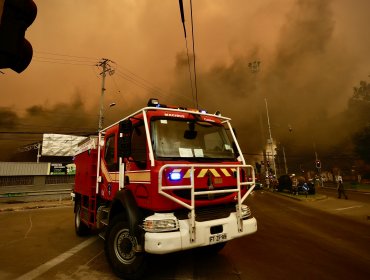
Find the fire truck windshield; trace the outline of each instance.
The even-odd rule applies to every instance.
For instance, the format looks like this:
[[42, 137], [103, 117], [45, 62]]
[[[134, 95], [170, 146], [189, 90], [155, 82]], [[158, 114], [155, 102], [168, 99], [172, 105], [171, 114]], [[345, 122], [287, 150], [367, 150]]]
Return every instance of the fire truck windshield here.
[[152, 121], [152, 129], [153, 149], [157, 158], [169, 158], [173, 159], [188, 158], [186, 159], [193, 158], [194, 160], [203, 159], [214, 159], [235, 160], [235, 156], [224, 126], [220, 124], [206, 122], [202, 121], [188, 120], [160, 119]]

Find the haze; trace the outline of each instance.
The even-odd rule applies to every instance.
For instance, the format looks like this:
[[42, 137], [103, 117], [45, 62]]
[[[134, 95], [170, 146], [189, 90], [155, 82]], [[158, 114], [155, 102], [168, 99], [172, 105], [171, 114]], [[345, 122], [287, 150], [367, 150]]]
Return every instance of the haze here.
[[[193, 2], [196, 61], [199, 105], [210, 112], [221, 111], [223, 115], [231, 117], [238, 132], [242, 148], [251, 162], [259, 155], [267, 134], [265, 97], [268, 101], [273, 139], [290, 147], [293, 154], [312, 152], [313, 142], [320, 150], [329, 150], [344, 145], [356, 130], [352, 123], [346, 121], [347, 102], [360, 80], [367, 80], [370, 73], [370, 38], [368, 30], [370, 23], [370, 0], [248, 0], [201, 0]], [[4, 68], [0, 77], [0, 131], [9, 131], [58, 133], [96, 131], [98, 124], [98, 108], [101, 84], [100, 69], [95, 66], [101, 58], [109, 58], [116, 73], [107, 77], [105, 101], [105, 125], [146, 105], [148, 98], [157, 97], [164, 103], [195, 107], [192, 95], [183, 29], [177, 0], [146, 1], [142, 0], [93, 0], [37, 1], [38, 16], [25, 35], [34, 47], [34, 57], [29, 67], [20, 75]], [[22, 145], [42, 139], [37, 135], [15, 135], [1, 134], [1, 159], [6, 160], [11, 151]], [[188, 38], [188, 46], [191, 53], [191, 34], [189, 2], [185, 0], [185, 16]], [[247, 64], [256, 60], [261, 61], [260, 71], [253, 74]], [[108, 108], [111, 102], [116, 102], [116, 107]]]

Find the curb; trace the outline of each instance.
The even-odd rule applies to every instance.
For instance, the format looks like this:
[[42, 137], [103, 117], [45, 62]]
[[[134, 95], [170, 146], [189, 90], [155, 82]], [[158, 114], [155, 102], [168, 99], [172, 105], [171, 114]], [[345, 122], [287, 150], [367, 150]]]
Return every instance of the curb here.
[[3, 212], [19, 211], [24, 210], [41, 209], [45, 208], [49, 208], [66, 207], [73, 206], [73, 204], [71, 200], [64, 200], [60, 201], [36, 201], [32, 202], [16, 203], [0, 203], [0, 213]]
[[294, 200], [301, 201], [315, 201], [324, 200], [328, 198], [328, 196], [326, 195], [320, 194], [318, 195], [316, 194], [312, 196], [316, 196], [314, 197], [311, 196], [313, 195], [304, 196], [306, 195], [294, 195], [288, 194], [281, 192], [273, 192], [269, 191], [272, 193], [289, 198]]

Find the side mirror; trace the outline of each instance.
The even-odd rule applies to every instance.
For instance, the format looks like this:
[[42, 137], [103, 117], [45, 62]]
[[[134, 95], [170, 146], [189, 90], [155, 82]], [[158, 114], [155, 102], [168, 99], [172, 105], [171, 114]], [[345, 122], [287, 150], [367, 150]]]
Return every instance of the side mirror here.
[[131, 156], [132, 152], [131, 146], [132, 128], [132, 123], [130, 119], [126, 119], [128, 120], [123, 120], [119, 125], [119, 130], [120, 136], [118, 140], [118, 156], [125, 158], [127, 158]]

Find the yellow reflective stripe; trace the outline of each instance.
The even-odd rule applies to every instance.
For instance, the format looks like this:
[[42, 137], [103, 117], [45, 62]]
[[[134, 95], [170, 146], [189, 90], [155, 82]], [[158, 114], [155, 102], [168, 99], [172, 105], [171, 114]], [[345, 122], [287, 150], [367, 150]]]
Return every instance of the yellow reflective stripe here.
[[183, 177], [184, 178], [190, 178], [191, 170], [192, 169], [188, 169], [186, 173]]
[[215, 176], [213, 177], [220, 177], [220, 175], [217, 171], [216, 169], [210, 169], [211, 173]]
[[221, 170], [226, 177], [232, 176], [231, 175], [228, 171], [227, 169], [223, 168], [221, 168]]
[[104, 162], [102, 160], [101, 166], [101, 170], [103, 174], [108, 182], [112, 182], [112, 179], [106, 167]]
[[143, 182], [148, 182], [148, 184], [151, 180], [151, 175], [150, 171], [126, 171], [126, 176], [128, 176], [130, 181], [130, 182], [134, 183]]
[[[208, 171], [210, 171], [214, 177], [222, 177], [220, 173], [215, 169], [201, 169], [197, 177], [198, 178], [202, 178], [206, 175]], [[224, 176], [228, 177], [232, 176], [232, 173], [229, 172], [236, 172], [237, 169], [235, 168], [230, 168], [229, 170], [225, 168], [220, 168], [220, 169]], [[191, 173], [191, 169], [188, 169], [185, 174], [182, 178], [186, 178], [186, 179], [190, 178]], [[173, 172], [180, 172], [184, 169], [174, 169]]]
[[112, 181], [114, 182], [118, 182], [119, 180], [119, 173], [117, 172], [109, 172], [109, 174], [111, 178]]
[[209, 169], [201, 169], [201, 170], [197, 177], [200, 178], [204, 177], [208, 170]]

